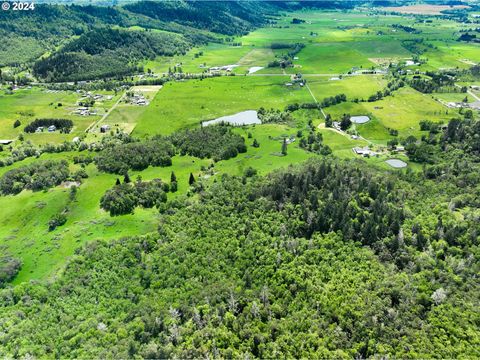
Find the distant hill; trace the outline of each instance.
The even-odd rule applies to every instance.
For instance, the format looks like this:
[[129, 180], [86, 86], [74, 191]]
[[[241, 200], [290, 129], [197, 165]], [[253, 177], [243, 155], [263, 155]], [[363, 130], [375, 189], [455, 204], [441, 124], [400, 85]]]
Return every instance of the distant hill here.
[[[24, 67], [33, 64], [34, 73], [43, 80], [52, 81], [65, 81], [101, 78], [106, 76], [125, 75], [133, 72], [139, 60], [154, 57], [158, 55], [171, 55], [184, 52], [191, 46], [213, 41], [220, 41], [220, 37], [226, 35], [241, 35], [267, 22], [265, 14], [274, 11], [273, 5], [259, 2], [208, 2], [188, 3], [184, 1], [164, 2], [149, 2], [145, 1], [123, 6], [94, 6], [37, 4], [34, 11], [12, 12], [0, 12], [0, 37], [8, 40], [0, 49], [0, 66], [19, 65]], [[113, 26], [123, 28], [138, 27], [169, 32], [170, 34], [107, 30]], [[38, 59], [44, 54], [50, 55], [46, 58]]]
[[128, 75], [138, 68], [134, 65], [141, 59], [152, 59], [159, 55], [165, 55], [170, 56], [185, 52], [191, 45], [180, 35], [165, 33], [157, 33], [142, 31], [129, 31], [104, 28], [93, 30], [84, 34], [77, 39], [69, 43], [59, 51], [49, 57], [37, 61], [34, 65], [33, 70], [35, 75], [48, 81], [71, 81]]
[[243, 34], [255, 27], [260, 26], [265, 23], [265, 11], [273, 7], [267, 3], [242, 1], [230, 1], [220, 2], [204, 1], [192, 2], [191, 1], [171, 1], [165, 2], [145, 1], [129, 4], [123, 7], [131, 12], [144, 15], [158, 20], [175, 22], [179, 24], [206, 30], [222, 34], [231, 35]]
[[[95, 4], [108, 4], [108, 1], [93, 2], [95, 5], [77, 5], [37, 4], [34, 11], [18, 11], [0, 12], [0, 35], [5, 41], [0, 47], [0, 66], [19, 66], [23, 68], [33, 67], [34, 72], [42, 81], [64, 81], [83, 80], [126, 75], [135, 72], [139, 61], [161, 55], [171, 55], [184, 52], [192, 46], [220, 40], [226, 36], [242, 35], [269, 22], [269, 16], [283, 9], [301, 8], [304, 6], [322, 8], [349, 8], [359, 3], [354, 1], [310, 1], [306, 2], [248, 1], [179, 1], [143, 1], [131, 3], [115, 2], [116, 6], [99, 6]], [[152, 32], [113, 31], [108, 29], [113, 27], [130, 28], [134, 26], [150, 30], [161, 30], [170, 34], [157, 35]], [[69, 3], [60, 0], [54, 3]]]

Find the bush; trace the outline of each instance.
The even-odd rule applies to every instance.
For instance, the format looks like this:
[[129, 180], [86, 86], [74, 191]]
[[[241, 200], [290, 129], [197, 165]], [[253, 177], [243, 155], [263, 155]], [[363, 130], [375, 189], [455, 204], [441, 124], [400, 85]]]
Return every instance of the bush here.
[[101, 199], [100, 204], [103, 209], [109, 212], [111, 216], [129, 214], [134, 212], [135, 207], [140, 206], [144, 208], [151, 208], [167, 201], [167, 197], [165, 191], [167, 189], [160, 179], [155, 179], [148, 182], [137, 181], [134, 183], [124, 183], [119, 185], [115, 185], [112, 189], [108, 190]]
[[22, 263], [19, 259], [8, 256], [2, 256], [0, 259], [0, 288], [13, 279], [17, 274], [21, 268]]
[[48, 224], [49, 226], [49, 231], [53, 231], [54, 230], [58, 227], [63, 225], [66, 223], [67, 219], [66, 215], [62, 213], [60, 213], [55, 215], [54, 215]]
[[159, 166], [166, 167], [172, 164], [171, 158], [174, 154], [174, 150], [171, 143], [166, 139], [157, 139], [141, 143], [137, 142], [117, 145], [106, 149], [96, 156], [95, 161], [98, 169], [106, 172], [124, 175], [128, 170], [143, 170], [150, 166]]
[[5, 195], [10, 194], [17, 194], [26, 189], [37, 191], [49, 188], [58, 185], [69, 177], [69, 172], [68, 163], [63, 160], [61, 161], [41, 161], [25, 166], [13, 169], [4, 174], [0, 181], [0, 192]]

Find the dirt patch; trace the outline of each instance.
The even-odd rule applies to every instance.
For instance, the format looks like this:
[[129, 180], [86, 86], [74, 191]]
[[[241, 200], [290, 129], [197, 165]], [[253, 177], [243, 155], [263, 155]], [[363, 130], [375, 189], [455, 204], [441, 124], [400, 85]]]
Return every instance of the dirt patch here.
[[82, 184], [80, 182], [72, 181], [66, 181], [62, 183], [61, 186], [65, 188], [70, 188], [74, 186], [78, 187]]
[[163, 86], [161, 85], [153, 85], [147, 86], [149, 85], [144, 85], [142, 86], [133, 86], [131, 90], [135, 92], [156, 92], [160, 90]]
[[368, 58], [368, 60], [378, 66], [388, 66], [390, 63], [398, 61], [398, 59], [396, 58]]

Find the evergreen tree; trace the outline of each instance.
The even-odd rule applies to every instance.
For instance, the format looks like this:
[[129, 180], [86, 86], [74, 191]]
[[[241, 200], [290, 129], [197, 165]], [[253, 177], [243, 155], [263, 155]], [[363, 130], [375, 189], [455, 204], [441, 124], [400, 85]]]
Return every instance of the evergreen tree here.
[[118, 177], [116, 180], [116, 184], [115, 185], [117, 186], [121, 184], [120, 180]]
[[196, 181], [194, 176], [193, 173], [190, 173], [189, 181], [189, 185], [191, 185], [195, 183]]
[[128, 172], [126, 172], [124, 178], [124, 183], [130, 183], [131, 181], [130, 177], [129, 176]]
[[283, 156], [284, 154], [284, 156], [287, 155], [287, 142], [285, 137], [282, 144], [281, 152]]
[[254, 140], [252, 144], [253, 147], [258, 148], [260, 145], [257, 140], [258, 139], [254, 139]]
[[344, 114], [342, 117], [341, 123], [340, 124], [340, 128], [344, 131], [345, 131], [350, 127], [352, 123], [349, 114]]
[[325, 121], [325, 126], [328, 127], [332, 127], [333, 123], [332, 119], [330, 114], [326, 114]]
[[177, 182], [177, 179], [175, 174], [172, 170], [171, 175], [170, 183], [171, 181], [171, 183], [176, 182]]

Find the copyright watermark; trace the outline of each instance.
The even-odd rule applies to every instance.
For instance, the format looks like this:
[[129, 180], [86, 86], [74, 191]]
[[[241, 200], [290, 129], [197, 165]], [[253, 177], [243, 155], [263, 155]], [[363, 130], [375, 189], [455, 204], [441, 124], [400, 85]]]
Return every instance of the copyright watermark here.
[[33, 10], [35, 9], [35, 5], [33, 1], [15, 1], [11, 2], [7, 1], [4, 1], [1, 6], [3, 11], [9, 11], [7, 10], [18, 11], [24, 11]]

